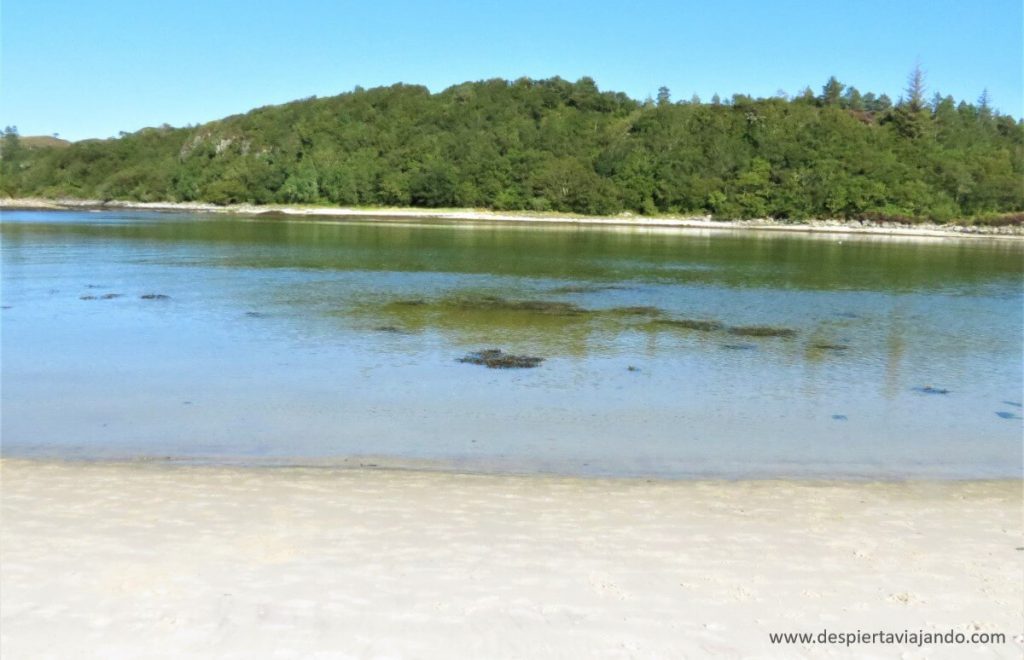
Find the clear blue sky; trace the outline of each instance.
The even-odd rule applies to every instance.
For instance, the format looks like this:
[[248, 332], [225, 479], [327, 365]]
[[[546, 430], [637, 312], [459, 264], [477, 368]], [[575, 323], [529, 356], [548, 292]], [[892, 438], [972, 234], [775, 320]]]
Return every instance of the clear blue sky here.
[[789, 0], [541, 1], [525, 0], [448, 2], [288, 0], [3, 0], [0, 125], [16, 124], [23, 135], [59, 133], [67, 139], [108, 136], [166, 122], [176, 126], [207, 121], [263, 105], [398, 82], [419, 83], [437, 91], [457, 82], [495, 77], [594, 77], [600, 86], [642, 99], [666, 84], [676, 99], [739, 92], [766, 97], [781, 89], [794, 94], [808, 84], [817, 92], [830, 74], [863, 90], [898, 96], [916, 60], [925, 68], [930, 95], [936, 90], [973, 101], [986, 86], [997, 109], [1019, 118], [1022, 114], [1022, 0]]

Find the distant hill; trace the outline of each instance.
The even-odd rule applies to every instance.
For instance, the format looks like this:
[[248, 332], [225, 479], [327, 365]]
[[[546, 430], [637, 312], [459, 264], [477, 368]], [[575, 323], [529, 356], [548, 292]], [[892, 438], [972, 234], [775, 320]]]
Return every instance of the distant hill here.
[[66, 148], [71, 146], [72, 142], [53, 136], [21, 136], [20, 141], [21, 145], [28, 149], [45, 148]]
[[623, 212], [713, 215], [720, 218], [888, 218], [907, 221], [988, 218], [1024, 211], [1024, 124], [986, 107], [939, 96], [926, 103], [914, 89], [900, 103], [829, 80], [818, 95], [809, 90], [793, 98], [754, 99], [740, 94], [725, 100], [675, 102], [666, 88], [644, 103], [620, 93], [602, 91], [588, 77], [575, 82], [557, 79], [492, 80], [460, 84], [433, 95], [425, 87], [401, 84], [265, 107], [198, 126], [149, 128], [111, 140], [77, 142], [4, 134], [0, 193], [12, 196], [72, 197], [148, 201], [186, 201], [479, 208], [607, 214]]

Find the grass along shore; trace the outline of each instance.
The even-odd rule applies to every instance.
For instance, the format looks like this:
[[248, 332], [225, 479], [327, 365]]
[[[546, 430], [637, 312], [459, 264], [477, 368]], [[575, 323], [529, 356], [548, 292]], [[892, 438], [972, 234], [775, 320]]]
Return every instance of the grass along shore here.
[[648, 216], [625, 214], [614, 216], [587, 216], [559, 213], [504, 212], [479, 209], [380, 208], [241, 204], [224, 206], [198, 202], [143, 202], [62, 198], [0, 198], [0, 210], [134, 209], [139, 210], [234, 214], [241, 215], [277, 214], [304, 217], [427, 219], [522, 223], [550, 223], [695, 229], [779, 231], [929, 237], [977, 237], [1024, 238], [1024, 224], [995, 225], [964, 223], [937, 224], [925, 223], [916, 224], [830, 219], [802, 221], [785, 221], [772, 219], [716, 220], [710, 217]]

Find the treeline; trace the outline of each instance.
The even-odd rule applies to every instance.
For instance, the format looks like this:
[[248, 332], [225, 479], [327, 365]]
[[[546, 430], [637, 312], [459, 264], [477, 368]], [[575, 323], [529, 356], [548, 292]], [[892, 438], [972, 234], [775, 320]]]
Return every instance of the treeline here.
[[861, 218], [946, 221], [969, 218], [1004, 222], [1024, 210], [1024, 123], [992, 111], [985, 96], [972, 104], [937, 95], [926, 102], [921, 78], [913, 74], [905, 97], [894, 103], [885, 95], [864, 94], [831, 78], [817, 95], [809, 90], [793, 98], [752, 98], [738, 94], [727, 100], [674, 102], [664, 87], [655, 99], [640, 103], [621, 93], [601, 92], [592, 80], [497, 80], [460, 84], [433, 95], [424, 87], [401, 84], [264, 108], [195, 127], [146, 129], [114, 139], [81, 141], [66, 148], [25, 148], [14, 129], [6, 130], [2, 143], [0, 192], [9, 196], [78, 197], [108, 200], [285, 203], [375, 206], [466, 207], [593, 214], [638, 213], [710, 214], [723, 218]]

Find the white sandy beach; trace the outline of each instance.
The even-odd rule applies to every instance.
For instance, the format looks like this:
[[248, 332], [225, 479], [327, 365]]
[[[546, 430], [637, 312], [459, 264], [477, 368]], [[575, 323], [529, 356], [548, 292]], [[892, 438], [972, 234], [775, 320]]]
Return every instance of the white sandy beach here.
[[771, 231], [922, 238], [977, 238], [1024, 239], [1024, 227], [945, 224], [904, 225], [892, 223], [865, 223], [832, 219], [791, 222], [778, 221], [770, 218], [727, 221], [715, 220], [708, 216], [700, 217], [640, 216], [627, 213], [616, 216], [598, 217], [546, 213], [502, 212], [479, 209], [367, 208], [311, 206], [234, 204], [222, 206], [198, 202], [142, 202], [90, 200], [86, 199], [0, 198], [0, 209], [52, 210], [73, 209], [126, 209], [243, 215], [275, 214], [311, 218], [381, 218], [415, 220], [454, 220], [503, 223], [564, 224], [619, 227], [625, 226], [675, 229]]
[[[452, 474], [439, 472], [328, 468], [259, 468], [52, 462], [6, 459], [2, 463], [2, 545], [0, 549], [0, 652], [5, 660], [47, 658], [271, 657], [276, 658], [608, 658], [761, 657], [1021, 657], [1024, 580], [1020, 481], [868, 483], [649, 481]], [[1006, 632], [1008, 643], [988, 646], [772, 646], [768, 632], [920, 631]]]

